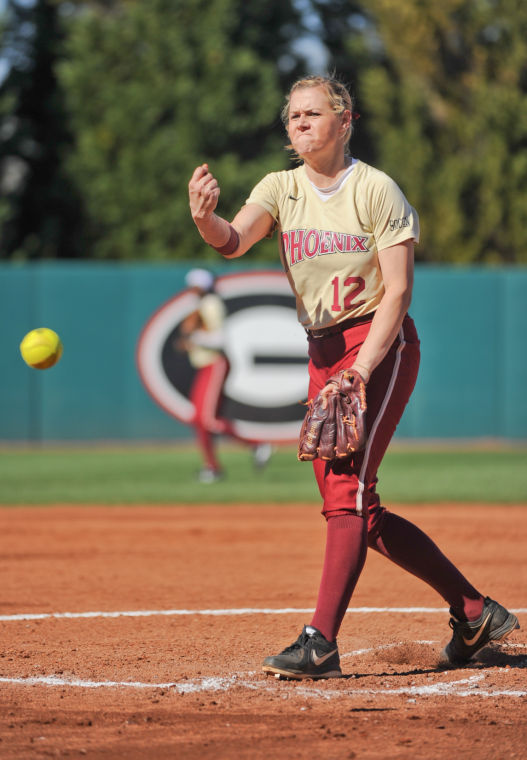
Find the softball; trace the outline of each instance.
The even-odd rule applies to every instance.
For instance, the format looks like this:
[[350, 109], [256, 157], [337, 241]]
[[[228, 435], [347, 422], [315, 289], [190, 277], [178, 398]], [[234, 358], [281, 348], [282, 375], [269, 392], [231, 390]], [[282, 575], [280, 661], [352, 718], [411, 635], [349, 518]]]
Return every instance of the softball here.
[[20, 350], [23, 360], [31, 367], [37, 369], [46, 369], [52, 367], [58, 362], [62, 355], [63, 347], [61, 340], [57, 333], [50, 329], [45, 327], [41, 327], [32, 330], [25, 335], [20, 345]]

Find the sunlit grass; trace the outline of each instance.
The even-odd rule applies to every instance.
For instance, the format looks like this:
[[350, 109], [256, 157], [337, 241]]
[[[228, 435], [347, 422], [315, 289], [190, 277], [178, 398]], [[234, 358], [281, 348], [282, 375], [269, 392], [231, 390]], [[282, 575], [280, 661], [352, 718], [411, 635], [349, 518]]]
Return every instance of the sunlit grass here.
[[[310, 463], [297, 462], [295, 449], [279, 447], [275, 450], [267, 467], [261, 471], [254, 468], [250, 448], [220, 447], [220, 456], [225, 474], [223, 481], [208, 485], [198, 483], [196, 477], [200, 464], [198, 452], [192, 447], [177, 447], [151, 448], [86, 448], [25, 450], [4, 448], [0, 453], [0, 504], [94, 504], [257, 503], [296, 503], [320, 501]], [[379, 490], [384, 504], [451, 501], [505, 503], [527, 503], [527, 448], [487, 450], [447, 449], [436, 450], [396, 449], [387, 453], [379, 473]]]

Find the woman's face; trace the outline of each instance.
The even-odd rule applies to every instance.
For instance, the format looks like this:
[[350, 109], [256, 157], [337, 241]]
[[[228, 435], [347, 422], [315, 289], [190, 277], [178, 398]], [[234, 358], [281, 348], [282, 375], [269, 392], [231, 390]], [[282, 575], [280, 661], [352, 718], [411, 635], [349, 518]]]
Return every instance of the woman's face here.
[[292, 147], [299, 156], [309, 159], [309, 156], [344, 148], [344, 139], [350, 123], [351, 115], [348, 110], [339, 115], [333, 111], [324, 88], [320, 87], [309, 87], [295, 90], [291, 96], [289, 106], [288, 132]]

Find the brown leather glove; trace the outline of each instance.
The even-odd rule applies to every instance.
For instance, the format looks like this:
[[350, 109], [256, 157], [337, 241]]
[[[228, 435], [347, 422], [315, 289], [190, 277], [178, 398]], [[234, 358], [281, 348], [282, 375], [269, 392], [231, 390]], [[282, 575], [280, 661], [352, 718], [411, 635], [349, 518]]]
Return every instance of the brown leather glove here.
[[365, 421], [366, 411], [366, 388], [364, 380], [358, 372], [350, 370], [343, 370], [330, 378], [327, 385], [331, 384], [332, 388], [324, 394], [320, 393], [313, 399], [308, 402], [308, 409], [303, 422], [299, 438], [298, 460], [309, 461], [318, 458], [328, 461], [340, 460], [364, 449], [367, 437]]

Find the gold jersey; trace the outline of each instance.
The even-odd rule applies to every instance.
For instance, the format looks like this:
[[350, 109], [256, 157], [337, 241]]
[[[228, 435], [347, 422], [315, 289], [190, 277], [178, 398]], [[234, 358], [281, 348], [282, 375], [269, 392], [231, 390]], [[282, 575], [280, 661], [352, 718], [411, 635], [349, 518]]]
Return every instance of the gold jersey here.
[[201, 298], [198, 309], [201, 324], [201, 328], [194, 331], [190, 338], [189, 360], [192, 366], [197, 369], [210, 365], [222, 355], [224, 340], [223, 327], [226, 314], [225, 306], [221, 298], [216, 293], [207, 293]]
[[293, 170], [270, 173], [256, 185], [246, 203], [259, 205], [269, 212], [276, 221], [281, 260], [296, 298], [298, 319], [306, 329], [321, 329], [353, 317], [358, 317], [376, 311], [384, 292], [384, 287], [377, 252], [407, 240], [419, 241], [419, 222], [417, 214], [395, 182], [384, 173], [355, 158], [348, 170], [332, 188], [324, 189], [316, 188], [307, 176], [304, 164]]

